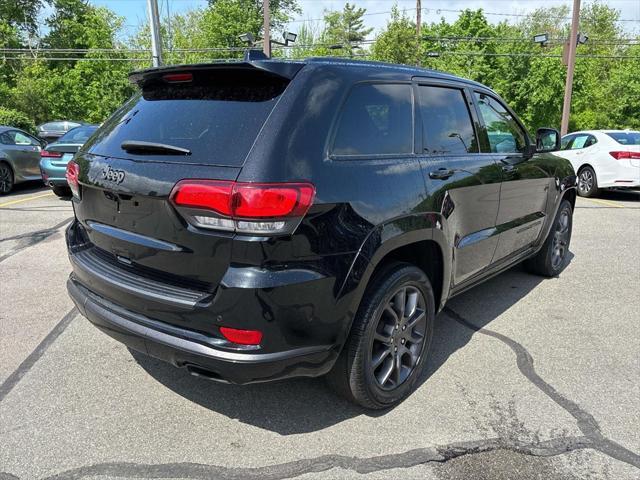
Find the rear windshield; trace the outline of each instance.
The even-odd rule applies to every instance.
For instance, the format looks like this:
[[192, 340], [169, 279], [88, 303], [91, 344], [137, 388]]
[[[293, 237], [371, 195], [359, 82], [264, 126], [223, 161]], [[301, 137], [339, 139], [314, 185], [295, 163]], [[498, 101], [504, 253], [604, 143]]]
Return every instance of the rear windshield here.
[[607, 135], [614, 139], [618, 143], [624, 145], [640, 145], [640, 132], [631, 131], [633, 132], [607, 132]]
[[81, 144], [85, 143], [92, 134], [97, 130], [98, 126], [88, 126], [84, 127], [80, 127], [74, 128], [65, 134], [56, 141], [59, 143], [68, 143]]
[[[168, 83], [161, 79], [147, 82], [141, 92], [134, 96], [104, 124], [85, 146], [87, 150], [95, 154], [115, 157], [154, 161], [195, 163], [230, 166], [242, 165], [260, 130], [287, 84], [286, 80], [268, 73], [251, 69], [193, 71], [193, 80], [188, 82]], [[137, 141], [158, 143], [191, 150], [191, 155], [172, 155], [162, 152], [134, 153], [123, 150], [121, 146], [124, 141]]]
[[[63, 131], [66, 130], [67, 126], [66, 122], [62, 121], [58, 122], [52, 122], [46, 123], [40, 126], [41, 129], [44, 130]], [[68, 124], [71, 126], [77, 126], [77, 124]]]

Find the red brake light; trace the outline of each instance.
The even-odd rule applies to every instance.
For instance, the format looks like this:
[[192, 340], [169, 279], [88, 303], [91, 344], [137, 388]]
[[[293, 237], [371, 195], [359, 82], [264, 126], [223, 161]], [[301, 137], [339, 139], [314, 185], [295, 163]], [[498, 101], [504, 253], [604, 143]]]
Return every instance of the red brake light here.
[[309, 184], [264, 184], [236, 183], [234, 190], [234, 216], [241, 218], [268, 218], [294, 216], [303, 216], [310, 206], [314, 193], [314, 187]]
[[274, 234], [291, 233], [299, 223], [312, 204], [315, 193], [315, 187], [309, 183], [256, 183], [210, 180], [182, 180], [175, 185], [169, 198], [175, 206], [203, 210], [202, 214], [186, 211], [181, 212], [198, 227], [236, 231], [244, 233], [257, 233]]
[[46, 150], [42, 150], [40, 153], [41, 157], [48, 158], [61, 158], [64, 154], [61, 152], [50, 151]]
[[170, 74], [166, 74], [162, 77], [166, 82], [173, 83], [178, 83], [191, 82], [193, 79], [193, 75], [190, 73], [174, 73]]
[[620, 151], [612, 151], [614, 152], [609, 152], [611, 156], [617, 160], [630, 159], [640, 159], [640, 152]]
[[233, 182], [229, 181], [213, 181], [205, 180], [203, 181], [194, 180], [190, 181], [182, 181], [176, 184], [171, 195], [171, 199], [176, 205], [194, 208], [199, 208], [212, 210], [227, 216], [232, 216], [231, 200], [233, 187]]
[[79, 183], [80, 167], [75, 161], [71, 161], [67, 164], [65, 176], [68, 184], [72, 192], [75, 197], [80, 198], [80, 187]]
[[255, 330], [246, 330], [238, 329], [227, 327], [220, 327], [220, 331], [225, 338], [231, 342], [238, 344], [247, 345], [259, 345], [262, 339], [262, 332]]

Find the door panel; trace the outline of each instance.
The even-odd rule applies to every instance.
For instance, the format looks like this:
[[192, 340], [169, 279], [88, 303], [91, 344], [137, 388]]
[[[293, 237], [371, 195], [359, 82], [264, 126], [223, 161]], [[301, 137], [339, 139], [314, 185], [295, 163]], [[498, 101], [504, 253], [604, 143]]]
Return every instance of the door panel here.
[[[427, 191], [431, 193], [432, 209], [441, 213], [443, 218], [443, 229], [454, 252], [453, 284], [457, 285], [484, 269], [491, 263], [498, 241], [495, 219], [498, 212], [501, 178], [501, 171], [492, 158], [484, 155], [469, 155], [455, 158], [449, 157], [439, 159], [427, 158], [422, 159], [427, 186]], [[452, 176], [446, 179], [431, 179], [429, 173], [440, 169], [445, 168], [455, 171]]]
[[419, 118], [421, 129], [422, 163], [431, 211], [440, 212], [443, 223], [442, 227], [453, 250], [452, 284], [458, 285], [490, 265], [497, 244], [495, 222], [498, 211], [500, 188], [502, 173], [491, 155], [480, 154], [477, 131], [477, 119], [473, 110], [471, 98], [466, 90], [455, 85], [435, 83], [417, 85], [420, 113]]
[[529, 142], [526, 132], [513, 113], [497, 98], [483, 92], [473, 92], [479, 116], [482, 123], [482, 135], [486, 138], [485, 148], [490, 152], [502, 171], [502, 184], [500, 194], [500, 204], [496, 222], [498, 241], [493, 262], [499, 261], [530, 246], [535, 242], [543, 228], [549, 187], [551, 179], [542, 159], [535, 155], [529, 158], [524, 154]]

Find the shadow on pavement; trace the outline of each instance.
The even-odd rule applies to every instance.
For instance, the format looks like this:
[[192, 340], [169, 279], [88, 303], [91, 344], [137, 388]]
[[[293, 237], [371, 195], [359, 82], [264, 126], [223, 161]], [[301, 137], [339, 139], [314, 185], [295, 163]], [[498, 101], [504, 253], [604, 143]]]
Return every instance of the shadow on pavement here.
[[[204, 407], [245, 423], [285, 435], [299, 434], [320, 430], [359, 415], [380, 416], [387, 412], [372, 412], [364, 410], [335, 395], [321, 378], [313, 379], [295, 379], [270, 383], [239, 386], [215, 383], [191, 376], [184, 370], [132, 351], [135, 360], [152, 376], [161, 383], [183, 397]], [[454, 310], [463, 308], [469, 321], [480, 327], [485, 326], [529, 293], [544, 279], [527, 273], [522, 266], [517, 266], [450, 301], [447, 306]], [[438, 315], [427, 368], [419, 383], [421, 385], [448, 361], [449, 357], [468, 343], [475, 332], [448, 317], [445, 312]], [[468, 315], [470, 304], [474, 314]]]
[[629, 201], [640, 202], [640, 190], [602, 190], [596, 198], [600, 198], [605, 200], [620, 201]]
[[45, 186], [41, 180], [34, 180], [16, 184], [11, 191], [7, 194], [0, 196], [4, 200], [8, 200], [17, 195], [21, 195], [29, 193], [36, 193], [49, 191], [49, 187]]

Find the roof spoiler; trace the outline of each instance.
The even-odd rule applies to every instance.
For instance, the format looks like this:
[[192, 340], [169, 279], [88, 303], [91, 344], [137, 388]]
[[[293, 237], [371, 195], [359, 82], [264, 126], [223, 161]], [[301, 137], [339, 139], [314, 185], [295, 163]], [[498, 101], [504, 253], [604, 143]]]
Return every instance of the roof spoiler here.
[[221, 61], [206, 63], [177, 65], [158, 67], [134, 71], [129, 74], [129, 81], [141, 87], [150, 80], [154, 80], [168, 73], [174, 73], [191, 72], [207, 70], [239, 70], [246, 69], [250, 70], [255, 69], [264, 71], [286, 79], [291, 80], [305, 64], [303, 62], [276, 60], [270, 59], [259, 50], [250, 49], [246, 52], [243, 61]]

